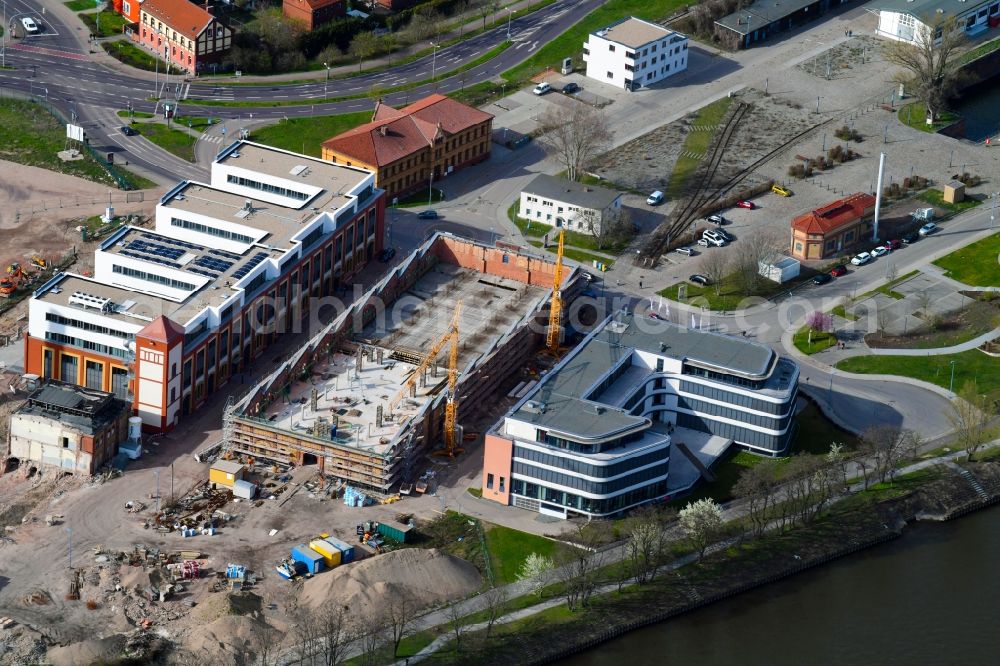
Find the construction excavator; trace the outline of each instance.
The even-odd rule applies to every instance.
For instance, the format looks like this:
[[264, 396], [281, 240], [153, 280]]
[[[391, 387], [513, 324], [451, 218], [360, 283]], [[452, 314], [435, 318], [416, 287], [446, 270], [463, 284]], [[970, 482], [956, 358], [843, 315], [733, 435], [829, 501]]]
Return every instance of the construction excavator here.
[[0, 279], [0, 296], [9, 297], [20, 287], [29, 282], [32, 276], [24, 272], [19, 263], [11, 263], [6, 270], [6, 277]]

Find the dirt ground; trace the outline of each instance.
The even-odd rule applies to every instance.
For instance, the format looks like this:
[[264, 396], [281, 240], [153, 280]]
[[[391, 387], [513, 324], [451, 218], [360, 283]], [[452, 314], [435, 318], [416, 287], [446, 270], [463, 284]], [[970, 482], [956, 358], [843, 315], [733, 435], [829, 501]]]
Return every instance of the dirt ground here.
[[[734, 134], [721, 163], [714, 182], [721, 184], [793, 136], [817, 124], [820, 120], [801, 105], [782, 97], [764, 95], [762, 90], [745, 89], [732, 96], [737, 100], [749, 103], [751, 107]], [[619, 185], [644, 192], [665, 188], [688, 135], [693, 131], [711, 131], [692, 124], [697, 116], [690, 114], [679, 121], [665, 125], [602, 156], [595, 171], [603, 177]], [[752, 176], [743, 183], [752, 185], [756, 179]], [[762, 176], [758, 180], [767, 180]]]

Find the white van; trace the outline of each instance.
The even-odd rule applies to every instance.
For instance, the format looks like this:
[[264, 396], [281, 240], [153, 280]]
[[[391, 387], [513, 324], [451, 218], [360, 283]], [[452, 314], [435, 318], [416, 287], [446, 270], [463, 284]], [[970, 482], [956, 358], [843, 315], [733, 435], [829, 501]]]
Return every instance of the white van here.
[[659, 191], [655, 191], [647, 198], [646, 203], [652, 206], [658, 205], [663, 202], [664, 196], [663, 192]]
[[25, 17], [20, 20], [27, 34], [36, 34], [40, 33], [40, 28], [39, 24], [29, 17]]

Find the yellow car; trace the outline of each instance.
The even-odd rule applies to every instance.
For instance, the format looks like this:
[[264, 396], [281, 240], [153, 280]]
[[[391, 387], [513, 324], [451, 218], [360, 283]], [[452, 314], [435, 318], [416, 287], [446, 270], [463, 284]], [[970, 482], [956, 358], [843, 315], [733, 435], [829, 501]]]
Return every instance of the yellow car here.
[[776, 184], [772, 185], [772, 192], [781, 196], [786, 197], [792, 196], [792, 191], [786, 188]]

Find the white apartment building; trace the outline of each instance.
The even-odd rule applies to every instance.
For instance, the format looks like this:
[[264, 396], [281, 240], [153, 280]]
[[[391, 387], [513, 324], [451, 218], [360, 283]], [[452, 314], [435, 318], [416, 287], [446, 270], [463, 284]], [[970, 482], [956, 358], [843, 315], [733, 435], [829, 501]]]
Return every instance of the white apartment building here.
[[688, 37], [682, 34], [634, 17], [628, 17], [610, 26], [591, 33], [585, 46], [583, 60], [587, 63], [586, 75], [590, 78], [631, 91], [650, 85], [686, 69], [688, 60]]
[[591, 235], [599, 234], [604, 224], [613, 222], [621, 212], [622, 194], [606, 188], [586, 185], [550, 175], [540, 174], [521, 191], [518, 213], [519, 218], [557, 228], [562, 228]]
[[[876, 34], [890, 39], [917, 44], [921, 43], [923, 35], [929, 34], [932, 25], [936, 21], [954, 17], [957, 27], [965, 31], [968, 36], [972, 37], [985, 31], [990, 27], [1000, 26], [1000, 0], [885, 0], [876, 0], [866, 5], [867, 10], [878, 14], [879, 20]], [[940, 39], [940, 27], [933, 36], [935, 41]]]

